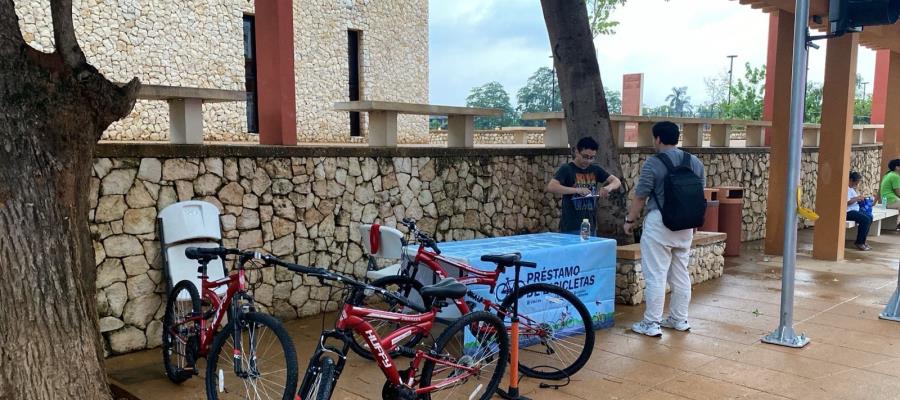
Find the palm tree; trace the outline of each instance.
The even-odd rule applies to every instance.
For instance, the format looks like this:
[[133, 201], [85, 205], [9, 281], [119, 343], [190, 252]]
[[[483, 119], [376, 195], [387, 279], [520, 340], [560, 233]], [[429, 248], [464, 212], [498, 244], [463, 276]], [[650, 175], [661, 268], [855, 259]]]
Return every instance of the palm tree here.
[[690, 104], [690, 97], [686, 95], [687, 87], [672, 87], [672, 94], [666, 97], [666, 101], [668, 101], [670, 106], [674, 112], [681, 116], [686, 112], [692, 112], [692, 107]]

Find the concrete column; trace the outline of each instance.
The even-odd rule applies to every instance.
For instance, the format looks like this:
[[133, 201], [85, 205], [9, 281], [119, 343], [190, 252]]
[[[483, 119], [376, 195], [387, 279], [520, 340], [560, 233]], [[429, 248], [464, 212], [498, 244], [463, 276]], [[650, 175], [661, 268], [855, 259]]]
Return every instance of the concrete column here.
[[468, 115], [450, 115], [448, 118], [448, 147], [462, 147], [469, 148], [473, 147], [474, 141], [474, 116]]
[[368, 113], [369, 119], [368, 144], [372, 147], [397, 147], [397, 139], [398, 113], [387, 111], [372, 111]]
[[175, 99], [169, 100], [170, 132], [170, 142], [174, 144], [201, 144], [203, 141], [203, 128], [202, 99], [191, 98], [189, 99]]
[[828, 39], [827, 48], [820, 134], [816, 204], [815, 209], [821, 218], [815, 223], [813, 257], [822, 260], [838, 261], [843, 259], [845, 247], [847, 197], [850, 166], [850, 158], [856, 79], [856, 70], [859, 34], [855, 33]]
[[[780, 58], [777, 51], [779, 40], [786, 40], [789, 42], [793, 36], [792, 30], [785, 30], [782, 22], [788, 23], [793, 27], [793, 14], [778, 10], [769, 14], [769, 23], [767, 52], [766, 75], [764, 98], [763, 116], [763, 120], [769, 121], [773, 121], [775, 107], [776, 73], [779, 61], [782, 61], [785, 69], [790, 70], [792, 61], [791, 57], [792, 49], [788, 54], [788, 58]], [[771, 146], [771, 142], [775, 127], [765, 127], [764, 146]], [[791, 71], [787, 71], [788, 77]]]
[[654, 124], [653, 122], [646, 121], [638, 123], [638, 130], [637, 147], [651, 147], [655, 144], [655, 140], [652, 134], [652, 128]]
[[884, 133], [882, 139], [883, 144], [882, 159], [882, 168], [880, 172], [883, 175], [887, 170], [887, 163], [892, 159], [900, 158], [900, 112], [895, 111], [900, 109], [900, 53], [894, 52], [890, 52], [890, 65], [887, 82], [886, 99], [885, 105], [887, 110], [896, 110], [893, 112], [886, 112], [884, 124], [885, 124]]
[[277, 145], [297, 145], [294, 49], [293, 13], [292, 0], [263, 0], [255, 2], [256, 34], [257, 80], [260, 138], [260, 144]]
[[731, 133], [731, 125], [727, 124], [712, 124], [711, 126], [710, 139], [711, 137], [710, 147], [730, 147]]
[[[772, 127], [769, 142], [771, 149], [770, 154], [765, 247], [765, 253], [779, 255], [783, 252], [784, 226], [784, 206], [786, 199], [785, 187], [787, 183], [788, 171], [788, 140], [790, 117], [791, 85], [791, 67], [793, 55], [793, 41], [794, 14], [783, 11], [773, 11], [770, 23], [774, 21], [775, 26], [770, 26], [769, 48], [771, 57], [769, 62], [774, 68], [767, 67], [767, 87], [771, 79], [771, 90], [765, 90], [772, 95], [767, 97], [771, 110]], [[778, 68], [777, 63], [784, 67]]]
[[[887, 94], [889, 75], [891, 60], [891, 51], [887, 49], [876, 50], [876, 62], [872, 96], [871, 121], [872, 124], [885, 124]], [[875, 139], [879, 142], [883, 142], [884, 129], [878, 129]]]
[[569, 146], [565, 119], [550, 119], [546, 121], [546, 129], [544, 137], [545, 147], [552, 148], [568, 148]]
[[683, 124], [682, 141], [684, 147], [703, 147], [703, 124], [693, 124], [695, 123], [687, 124]]

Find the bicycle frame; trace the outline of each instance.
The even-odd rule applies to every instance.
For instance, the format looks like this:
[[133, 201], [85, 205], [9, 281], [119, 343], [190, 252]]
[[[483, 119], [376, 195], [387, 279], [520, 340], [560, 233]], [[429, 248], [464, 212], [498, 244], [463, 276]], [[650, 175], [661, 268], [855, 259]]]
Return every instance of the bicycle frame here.
[[[232, 301], [236, 295], [245, 291], [247, 285], [243, 268], [238, 268], [237, 272], [219, 280], [209, 281], [208, 276], [202, 275], [200, 276], [202, 288], [201, 299], [207, 299], [210, 301], [212, 310], [216, 310], [215, 318], [211, 322], [207, 321], [206, 315], [202, 313], [187, 319], [180, 323], [175, 325], [175, 327], [196, 321], [200, 321], [200, 329], [199, 333], [200, 337], [199, 343], [198, 356], [205, 357], [208, 355], [209, 349], [221, 324], [231, 307]], [[220, 298], [215, 292], [214, 289], [227, 285], [227, 291], [224, 297]], [[236, 345], [240, 345], [239, 341]]]
[[[449, 277], [447, 271], [440, 265], [439, 261], [449, 264], [459, 269], [461, 273], [465, 272], [467, 276], [454, 277], [459, 282], [466, 285], [485, 285], [489, 287], [489, 292], [492, 293], [496, 290], [499, 277], [503, 271], [499, 267], [493, 271], [487, 271], [479, 269], [465, 263], [453, 260], [446, 257], [427, 250], [423, 244], [420, 244], [412, 264], [410, 267], [414, 269], [409, 273], [414, 277], [417, 272], [418, 264], [422, 263], [441, 279]], [[484, 307], [485, 311], [492, 309], [499, 310], [499, 306], [495, 303], [487, 299], [477, 295], [470, 290], [467, 295], [479, 301]], [[453, 301], [462, 316], [472, 311], [468, 304], [461, 298]]]
[[[342, 341], [344, 346], [337, 364], [335, 381], [339, 377], [344, 365], [345, 355], [348, 349], [349, 335], [356, 333], [364, 338], [379, 367], [389, 382], [394, 385], [414, 388], [416, 395], [430, 393], [463, 380], [478, 372], [478, 369], [450, 362], [420, 349], [415, 351], [409, 369], [402, 371], [407, 376], [401, 376], [394, 358], [389, 354], [401, 348], [397, 344], [413, 334], [428, 334], [437, 318], [437, 307], [425, 313], [413, 314], [397, 313], [354, 306], [348, 303], [344, 304], [334, 330], [322, 333], [319, 348], [310, 360], [317, 360], [322, 353], [334, 350], [325, 346], [325, 339], [334, 338]], [[445, 381], [439, 384], [421, 388], [417, 387], [416, 375], [423, 362], [429, 360], [448, 368], [469, 372]], [[403, 326], [382, 338], [377, 333], [368, 320], [383, 320], [403, 324]], [[407, 353], [411, 353], [413, 349], [404, 349]], [[351, 294], [349, 298], [354, 298], [355, 294]]]

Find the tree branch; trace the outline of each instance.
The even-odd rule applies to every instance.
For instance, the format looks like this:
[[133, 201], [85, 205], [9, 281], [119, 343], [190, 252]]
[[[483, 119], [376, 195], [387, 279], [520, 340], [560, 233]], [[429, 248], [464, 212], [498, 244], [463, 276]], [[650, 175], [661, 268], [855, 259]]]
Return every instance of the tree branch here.
[[74, 69], [83, 66], [87, 62], [84, 54], [78, 43], [75, 33], [73, 21], [72, 6], [72, 0], [50, 0], [52, 20], [56, 53], [61, 56], [66, 65]]

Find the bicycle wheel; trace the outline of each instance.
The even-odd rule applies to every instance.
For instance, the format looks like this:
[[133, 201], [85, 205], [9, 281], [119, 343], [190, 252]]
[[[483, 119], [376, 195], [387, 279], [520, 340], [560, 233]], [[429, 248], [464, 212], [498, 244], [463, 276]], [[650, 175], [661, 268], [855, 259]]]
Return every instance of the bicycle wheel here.
[[[420, 379], [420, 388], [434, 387], [434, 391], [419, 396], [424, 399], [459, 399], [472, 400], [476, 399], [487, 400], [493, 396], [504, 374], [509, 355], [509, 339], [503, 322], [496, 316], [487, 312], [480, 311], [467, 314], [452, 324], [440, 335], [430, 353], [442, 361], [426, 360], [423, 366]], [[453, 365], [476, 369], [471, 372]]]
[[[572, 376], [584, 366], [592, 354], [595, 338], [592, 319], [585, 305], [571, 292], [558, 286], [542, 283], [536, 283], [520, 287], [515, 296], [507, 296], [501, 304], [501, 310], [506, 310], [511, 313], [513, 301], [519, 300], [519, 369], [524, 375], [537, 378], [554, 380]], [[501, 311], [504, 322], [507, 326], [511, 323], [510, 316]]]
[[[420, 291], [423, 286], [418, 280], [402, 275], [394, 275], [381, 278], [371, 283], [372, 286], [383, 288], [401, 295], [415, 304], [425, 307], [430, 306], [431, 300], [421, 295]], [[365, 298], [362, 304], [356, 305], [362, 307], [393, 312], [414, 314], [419, 313], [397, 302], [376, 294]], [[389, 321], [372, 318], [367, 321], [373, 326], [377, 336], [382, 337], [396, 330], [404, 325]], [[350, 348], [359, 355], [370, 360], [374, 359], [365, 339], [354, 331], [351, 338]], [[412, 348], [416, 346], [423, 338], [423, 334], [412, 334], [399, 345]], [[400, 354], [394, 350], [390, 356], [395, 357]]]
[[[233, 325], [236, 321], [229, 321], [228, 325], [216, 336], [207, 361], [206, 384], [207, 400], [224, 399], [275, 399], [292, 400], [296, 397], [298, 368], [295, 348], [289, 335], [279, 321], [268, 315], [252, 312], [241, 314], [237, 320], [240, 330], [239, 347], [235, 342]], [[235, 369], [235, 362], [239, 363], [241, 374], [237, 375]]]
[[305, 392], [300, 397], [300, 399], [307, 400], [325, 400], [330, 399], [334, 386], [335, 363], [332, 359], [326, 356], [321, 356], [316, 367], [307, 371], [307, 376], [305, 380], [310, 379], [312, 380]]
[[184, 280], [176, 284], [168, 295], [163, 321], [162, 338], [162, 354], [166, 375], [173, 383], [181, 383], [195, 375], [195, 365], [199, 351], [199, 334], [201, 330], [200, 318], [201, 314], [201, 303], [197, 288], [191, 281]]

